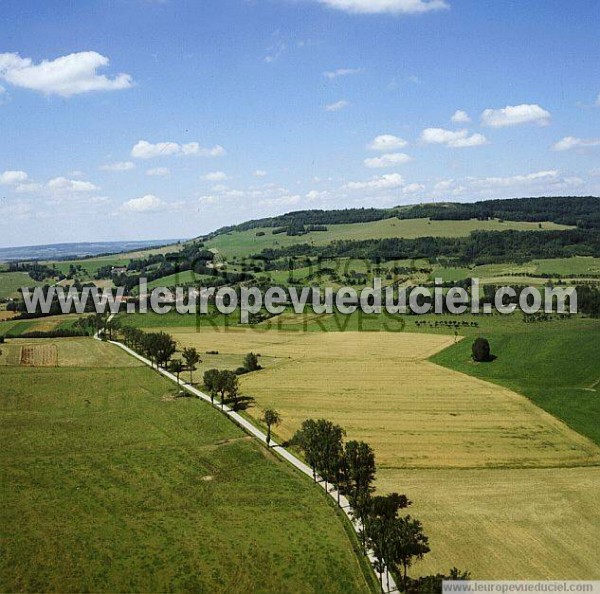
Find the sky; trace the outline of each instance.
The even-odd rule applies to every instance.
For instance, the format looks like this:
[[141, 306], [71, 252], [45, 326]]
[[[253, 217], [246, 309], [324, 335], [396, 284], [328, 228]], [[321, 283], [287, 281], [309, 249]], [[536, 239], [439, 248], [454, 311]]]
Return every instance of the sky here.
[[60, 242], [190, 238], [245, 220], [304, 209], [327, 209], [549, 195], [600, 195], [600, 4], [595, 0], [215, 0], [88, 0], [84, 2], [4, 0], [0, 7], [0, 247]]

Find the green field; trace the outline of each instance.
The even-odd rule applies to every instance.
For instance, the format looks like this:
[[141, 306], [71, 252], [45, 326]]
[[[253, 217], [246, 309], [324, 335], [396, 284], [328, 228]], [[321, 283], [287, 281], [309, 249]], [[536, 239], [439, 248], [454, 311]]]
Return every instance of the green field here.
[[[306, 243], [316, 245], [325, 245], [336, 240], [357, 240], [399, 237], [408, 239], [427, 236], [452, 237], [464, 237], [476, 230], [488, 231], [517, 230], [551, 230], [568, 229], [569, 227], [548, 222], [540, 223], [516, 222], [491, 220], [487, 221], [431, 221], [427, 219], [409, 219], [401, 220], [393, 218], [372, 222], [347, 224], [327, 225], [328, 232], [313, 232], [300, 236], [288, 236], [284, 233], [272, 235], [273, 228], [257, 228], [244, 231], [234, 231], [220, 235], [206, 242], [207, 247], [217, 250], [227, 258], [238, 257], [246, 257], [268, 248], [280, 248], [296, 244]], [[265, 236], [256, 236], [262, 232]]]
[[33, 280], [28, 273], [22, 272], [0, 272], [0, 299], [4, 299], [18, 296], [18, 290], [23, 287], [34, 287], [43, 284]]
[[600, 356], [599, 352], [600, 320], [588, 320], [579, 319], [552, 323], [523, 324], [520, 328], [497, 327], [485, 333], [491, 344], [492, 352], [498, 358], [491, 363], [477, 364], [470, 359], [472, 340], [466, 340], [434, 356], [432, 360], [439, 364], [510, 388], [525, 395], [538, 405], [600, 445]]
[[79, 350], [93, 349], [96, 367], [79, 367], [82, 356], [57, 368], [0, 367], [2, 432], [1, 443], [1, 512], [3, 550], [0, 574], [1, 591], [66, 591], [327, 592], [369, 592], [374, 587], [353, 549], [357, 542], [320, 489], [249, 438], [215, 410], [195, 399], [175, 399], [173, 385], [111, 346], [86, 339], [78, 344]]

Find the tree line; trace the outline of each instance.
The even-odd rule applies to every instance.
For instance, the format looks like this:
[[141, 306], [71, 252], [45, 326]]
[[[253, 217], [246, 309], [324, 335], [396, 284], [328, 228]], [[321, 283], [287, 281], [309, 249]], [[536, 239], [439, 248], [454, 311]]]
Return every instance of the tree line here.
[[[345, 432], [342, 427], [324, 419], [307, 419], [289, 443], [302, 451], [313, 473], [313, 480], [322, 479], [327, 490], [330, 483], [337, 489], [339, 505], [341, 495], [346, 496], [355, 516], [361, 523], [360, 538], [364, 549], [371, 548], [375, 557], [375, 566], [383, 587], [385, 569], [391, 570], [399, 579], [399, 584], [403, 592], [412, 594], [441, 592], [443, 579], [470, 579], [469, 573], [453, 568], [447, 576], [439, 574], [412, 580], [407, 572], [414, 562], [430, 552], [429, 541], [419, 520], [403, 513], [412, 503], [406, 496], [396, 493], [385, 495], [374, 495], [374, 482], [377, 470], [374, 451], [366, 442], [352, 440], [344, 443]], [[267, 411], [275, 416], [270, 419], [277, 423], [280, 419], [276, 411]], [[267, 416], [265, 410], [264, 423]]]
[[447, 237], [392, 238], [359, 240], [338, 240], [324, 246], [311, 245], [306, 243], [277, 248], [268, 248], [251, 257], [266, 260], [278, 260], [298, 257], [367, 259], [375, 262], [421, 258], [433, 260], [439, 257], [447, 258], [457, 265], [476, 265], [508, 262], [521, 263], [537, 258], [543, 259], [578, 256], [589, 256], [600, 257], [600, 233], [596, 230], [582, 229], [559, 231], [475, 231], [466, 237], [451, 238]]

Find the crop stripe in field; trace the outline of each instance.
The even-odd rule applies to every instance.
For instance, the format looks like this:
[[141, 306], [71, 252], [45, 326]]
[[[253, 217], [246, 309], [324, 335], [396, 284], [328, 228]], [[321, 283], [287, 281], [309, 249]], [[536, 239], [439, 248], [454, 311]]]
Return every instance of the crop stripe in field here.
[[[118, 347], [153, 369], [157, 369], [160, 374], [196, 396], [224, 414], [243, 430], [263, 444], [268, 447], [266, 435], [246, 419], [225, 405], [213, 404], [209, 396], [180, 379], [168, 371], [160, 367], [156, 368], [150, 361], [122, 343], [115, 341], [106, 341]], [[358, 537], [362, 528], [360, 521], [352, 517], [350, 504], [346, 497], [338, 493], [335, 488], [327, 489], [322, 478], [317, 474], [317, 482], [336, 503], [339, 496], [340, 508], [351, 524]], [[295, 468], [313, 480], [313, 473], [311, 468], [271, 438], [270, 448]], [[400, 591], [399, 590], [392, 575], [385, 569], [386, 579], [382, 581], [390, 587], [384, 591], [389, 594]], [[367, 556], [377, 579], [381, 584], [376, 569], [376, 560], [372, 551], [368, 549]], [[93, 338], [100, 340], [99, 332]]]

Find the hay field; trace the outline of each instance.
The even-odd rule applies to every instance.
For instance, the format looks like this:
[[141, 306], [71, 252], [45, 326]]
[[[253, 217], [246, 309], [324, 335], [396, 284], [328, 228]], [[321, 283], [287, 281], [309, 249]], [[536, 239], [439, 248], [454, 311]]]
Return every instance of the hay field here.
[[248, 412], [258, 418], [263, 408], [273, 406], [282, 413], [283, 423], [277, 430], [279, 438], [289, 438], [304, 418], [327, 417], [346, 427], [348, 439], [364, 439], [374, 447], [378, 462], [377, 491], [406, 493], [415, 503], [410, 512], [423, 521], [433, 552], [413, 568], [414, 575], [448, 571], [453, 564], [471, 571], [477, 579], [600, 579], [596, 554], [600, 547], [600, 510], [596, 503], [600, 497], [600, 448], [522, 396], [509, 389], [427, 362], [427, 356], [453, 343], [453, 337], [429, 334], [389, 333], [311, 333], [239, 330], [193, 332], [180, 329], [176, 335], [181, 344], [217, 349], [222, 353], [260, 352], [264, 355], [283, 357], [275, 367], [241, 377], [243, 392], [255, 397], [258, 405]]
[[230, 330], [225, 332], [176, 333], [175, 337], [181, 345], [217, 350], [221, 353], [244, 353], [251, 350], [270, 357], [280, 357], [278, 365], [240, 378], [243, 392], [256, 398], [257, 408], [249, 412], [259, 417], [261, 408], [275, 407], [283, 414], [283, 423], [276, 431], [283, 440], [290, 438], [305, 418], [326, 417], [342, 425], [350, 438], [368, 441], [375, 448], [380, 469], [438, 468], [535, 467], [600, 464], [600, 448], [521, 396], [505, 388], [435, 365], [425, 359], [454, 342], [452, 336], [400, 333], [323, 333], [259, 332], [251, 330]]
[[423, 522], [432, 550], [423, 561], [416, 564], [413, 571], [424, 574], [448, 569], [453, 565], [469, 568], [478, 579], [600, 579], [600, 566], [597, 555], [600, 550], [600, 510], [597, 502], [600, 496], [600, 467], [541, 469], [427, 470], [382, 473], [378, 486], [384, 491], [398, 490], [398, 486], [414, 501], [410, 511]]

